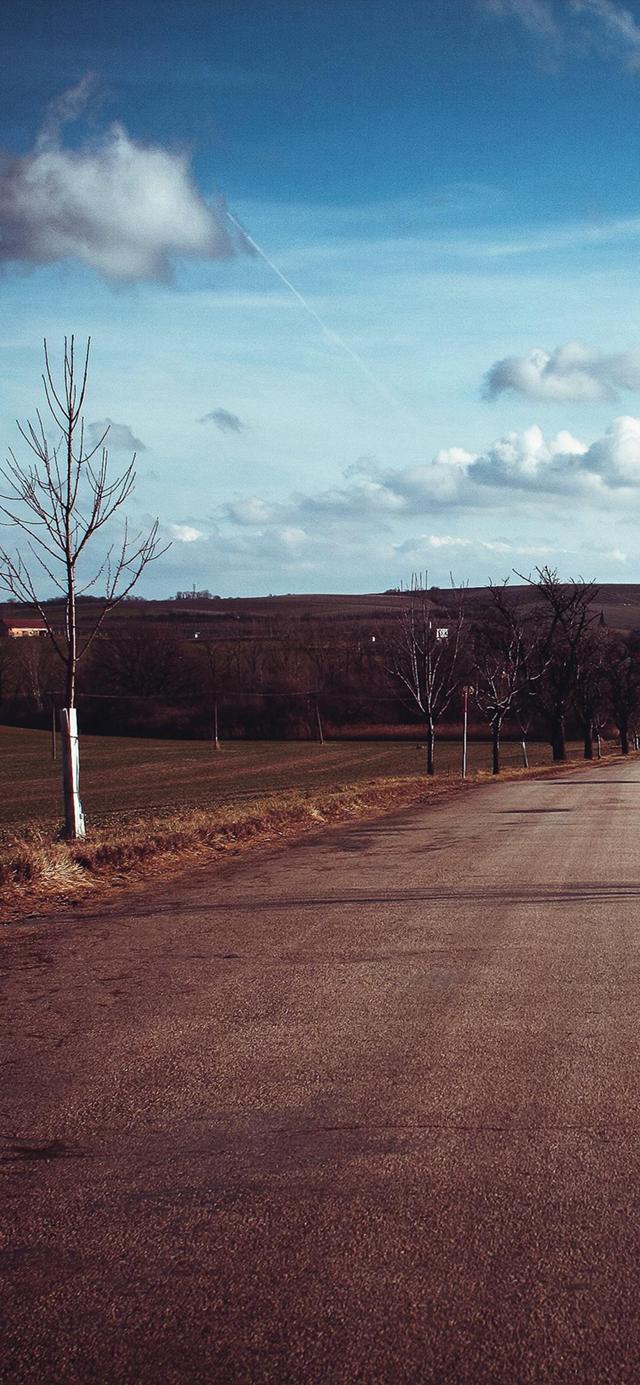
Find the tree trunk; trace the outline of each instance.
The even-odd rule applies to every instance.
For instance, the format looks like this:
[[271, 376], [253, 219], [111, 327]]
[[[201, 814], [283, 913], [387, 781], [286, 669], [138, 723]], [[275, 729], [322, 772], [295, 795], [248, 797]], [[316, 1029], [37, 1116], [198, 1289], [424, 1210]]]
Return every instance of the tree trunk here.
[[[65, 704], [68, 709], [75, 707], [75, 687], [77, 660], [77, 629], [76, 606], [75, 568], [72, 556], [71, 519], [70, 512], [67, 516], [67, 523], [65, 540], [66, 550], [67, 585], [66, 614], [66, 631], [67, 643]], [[71, 493], [71, 469], [72, 465], [71, 432], [68, 436], [68, 471], [67, 494]]]
[[500, 771], [500, 725], [494, 723], [492, 727], [492, 774], [497, 775]]
[[522, 751], [523, 767], [527, 770], [529, 767], [529, 763], [528, 758], [526, 737], [523, 737], [521, 743]]
[[433, 776], [435, 772], [434, 759], [435, 729], [433, 723], [428, 723], [426, 728], [427, 740], [427, 776]]
[[584, 731], [584, 759], [589, 760], [593, 760], [593, 728], [591, 722], [586, 724]]
[[564, 716], [560, 714], [556, 716], [552, 724], [551, 733], [551, 739], [552, 757], [554, 762], [566, 761], [565, 727], [564, 729]]
[[65, 820], [64, 836], [70, 840], [83, 839], [86, 835], [84, 817], [79, 794], [79, 756], [77, 722], [77, 714], [75, 708], [65, 708], [60, 711], [60, 723], [62, 754], [64, 812]]
[[622, 755], [627, 755], [629, 752], [629, 748], [628, 727], [625, 721], [619, 728], [621, 751]]

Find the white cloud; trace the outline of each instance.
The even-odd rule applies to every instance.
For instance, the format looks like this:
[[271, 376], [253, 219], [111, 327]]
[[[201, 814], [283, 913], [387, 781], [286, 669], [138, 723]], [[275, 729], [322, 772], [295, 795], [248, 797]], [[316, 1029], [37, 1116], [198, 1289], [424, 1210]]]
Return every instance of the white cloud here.
[[469, 464], [475, 460], [476, 455], [456, 446], [438, 451], [433, 461], [404, 468], [384, 468], [375, 458], [365, 457], [345, 470], [348, 485], [295, 498], [295, 502], [303, 514], [339, 518], [377, 516], [382, 523], [404, 513], [424, 513], [434, 508], [458, 503], [464, 493]]
[[495, 487], [510, 487], [541, 492], [550, 491], [582, 492], [597, 489], [600, 478], [585, 464], [589, 449], [565, 430], [547, 442], [539, 425], [532, 425], [521, 433], [510, 432], [491, 445], [469, 468], [469, 475], [472, 481]]
[[541, 558], [555, 555], [566, 550], [544, 544], [524, 542], [511, 542], [500, 539], [485, 540], [476, 537], [456, 536], [448, 534], [422, 534], [394, 546], [396, 552], [407, 560], [422, 562], [432, 554], [448, 550], [457, 551], [470, 550], [478, 554], [494, 555], [533, 556]]
[[[347, 469], [344, 486], [292, 496], [289, 501], [274, 503], [256, 495], [225, 505], [223, 514], [235, 529], [251, 529], [263, 539], [292, 548], [322, 539], [341, 545], [346, 537], [367, 534], [389, 544], [397, 527], [425, 515], [509, 509], [517, 492], [540, 501], [556, 496], [612, 502], [622, 493], [631, 501], [635, 490], [640, 501], [640, 419], [626, 416], [615, 418], [603, 436], [590, 445], [564, 429], [547, 438], [538, 424], [508, 433], [477, 454], [456, 446], [439, 451], [432, 462], [405, 468], [384, 467], [373, 458], [363, 458]], [[467, 541], [449, 533], [422, 537], [434, 550], [466, 545]], [[484, 542], [486, 552], [508, 552], [509, 539]], [[484, 551], [481, 540], [473, 540], [478, 552]], [[531, 552], [542, 552], [538, 544]], [[514, 552], [526, 552], [521, 545]]]
[[285, 549], [296, 551], [306, 544], [308, 539], [308, 535], [304, 529], [294, 526], [282, 526], [274, 531], [275, 536]]
[[276, 507], [259, 497], [255, 496], [229, 503], [225, 508], [225, 512], [228, 518], [238, 525], [244, 527], [260, 526], [271, 523], [275, 520], [278, 512]]
[[133, 432], [127, 424], [115, 422], [108, 417], [102, 420], [96, 421], [89, 424], [88, 431], [92, 446], [96, 445], [106, 433], [104, 444], [108, 449], [141, 452], [146, 450], [145, 444]]
[[383, 515], [400, 511], [405, 508], [405, 498], [388, 485], [375, 479], [364, 477], [352, 485], [316, 493], [316, 494], [298, 497], [298, 504], [302, 510], [311, 514], [322, 514], [347, 517], [353, 515], [378, 514]]
[[607, 430], [603, 438], [596, 441], [585, 454], [584, 465], [600, 476], [606, 485], [613, 488], [634, 487], [640, 483], [640, 419], [634, 417], [623, 416], [615, 419]]
[[207, 537], [204, 532], [189, 524], [184, 524], [170, 523], [167, 527], [173, 539], [180, 543], [191, 544]]
[[506, 487], [532, 491], [592, 496], [602, 495], [624, 489], [636, 489], [640, 482], [640, 418], [622, 416], [613, 420], [603, 437], [588, 446], [563, 429], [554, 438], [547, 440], [539, 426], [534, 425], [520, 433], [512, 432], [493, 444], [469, 466], [468, 476], [471, 481], [494, 487]]
[[[459, 536], [431, 534], [422, 536], [417, 540], [410, 540], [411, 548], [417, 543], [424, 548], [433, 550], [478, 548], [499, 553], [505, 553], [513, 551], [512, 546], [502, 541], [486, 541]], [[408, 546], [401, 544], [401, 549]]]
[[453, 446], [448, 448], [439, 450], [436, 454], [434, 459], [437, 464], [458, 466], [465, 467], [475, 460], [476, 455], [459, 446]]
[[619, 389], [640, 390], [640, 347], [634, 347], [622, 353], [605, 355], [574, 341], [548, 352], [538, 347], [524, 357], [510, 356], [495, 362], [485, 376], [484, 389], [486, 397], [493, 398], [509, 390], [531, 400], [587, 402], [616, 399]]
[[176, 257], [227, 258], [240, 246], [222, 207], [213, 210], [204, 200], [192, 179], [187, 154], [141, 144], [131, 139], [122, 125], [115, 124], [98, 138], [75, 147], [64, 147], [61, 131], [65, 122], [78, 116], [90, 91], [88, 80], [62, 96], [49, 112], [44, 126], [31, 152], [20, 156], [0, 151], [0, 261], [43, 264], [74, 257], [107, 278], [120, 281], [167, 280]]

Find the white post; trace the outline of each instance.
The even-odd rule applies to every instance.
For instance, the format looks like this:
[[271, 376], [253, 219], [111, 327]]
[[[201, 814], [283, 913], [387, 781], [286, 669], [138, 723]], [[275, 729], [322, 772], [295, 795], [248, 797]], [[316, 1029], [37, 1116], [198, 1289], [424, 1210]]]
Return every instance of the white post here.
[[467, 743], [468, 721], [468, 687], [465, 686], [463, 694], [464, 700], [463, 735], [462, 770], [462, 778], [465, 779], [467, 772]]
[[220, 748], [218, 714], [218, 702], [215, 698], [213, 709], [214, 714], [213, 717], [214, 745], [214, 749], [218, 752]]
[[84, 816], [79, 795], [79, 753], [77, 719], [77, 712], [75, 708], [67, 709], [62, 708], [60, 712], [60, 723], [63, 767], [63, 781], [65, 824], [65, 835], [73, 841], [86, 836]]

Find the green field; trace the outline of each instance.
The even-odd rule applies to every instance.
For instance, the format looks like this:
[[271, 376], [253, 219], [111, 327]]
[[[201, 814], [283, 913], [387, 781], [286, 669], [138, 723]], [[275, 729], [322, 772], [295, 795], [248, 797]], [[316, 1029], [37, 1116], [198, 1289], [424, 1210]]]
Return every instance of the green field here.
[[[422, 771], [424, 756], [415, 743], [365, 742], [330, 742], [323, 746], [305, 742], [228, 742], [216, 753], [208, 742], [159, 740], [86, 736], [81, 740], [82, 798], [86, 817], [96, 825], [109, 823], [126, 815], [157, 814], [189, 808], [205, 808], [241, 802], [288, 788], [302, 790], [332, 789], [385, 777], [411, 777]], [[47, 732], [0, 727], [0, 826], [6, 831], [33, 823], [55, 826], [61, 818], [60, 761], [52, 761], [51, 738]], [[460, 775], [460, 743], [441, 741], [436, 749], [438, 774]], [[473, 742], [468, 749], [470, 771], [490, 768], [490, 746]], [[549, 746], [533, 743], [529, 748], [530, 764], [549, 763]], [[503, 766], [522, 764], [518, 744], [504, 743]], [[570, 747], [572, 757], [580, 754], [580, 747]]]

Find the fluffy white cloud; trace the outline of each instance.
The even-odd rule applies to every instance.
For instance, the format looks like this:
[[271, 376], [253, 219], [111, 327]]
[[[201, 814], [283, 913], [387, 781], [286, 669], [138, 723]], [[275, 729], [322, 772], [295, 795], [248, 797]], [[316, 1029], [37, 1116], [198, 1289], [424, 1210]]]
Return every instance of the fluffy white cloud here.
[[438, 451], [433, 461], [404, 468], [384, 468], [375, 458], [365, 457], [345, 470], [346, 486], [295, 498], [295, 502], [302, 513], [318, 517], [323, 516], [342, 519], [376, 516], [383, 522], [403, 513], [426, 513], [434, 508], [458, 503], [465, 493], [469, 464], [475, 460], [475, 455], [458, 446]]
[[322, 513], [347, 516], [356, 514], [387, 514], [397, 512], [405, 508], [405, 498], [391, 486], [378, 479], [363, 477], [356, 483], [343, 489], [335, 489], [300, 498], [300, 504], [303, 509], [312, 513]]
[[305, 530], [296, 526], [286, 525], [274, 529], [274, 536], [283, 547], [287, 550], [297, 551], [306, 545], [308, 540], [308, 536]]
[[234, 234], [223, 207], [211, 210], [192, 180], [187, 154], [136, 143], [121, 125], [115, 124], [99, 138], [72, 148], [62, 144], [62, 126], [79, 115], [90, 91], [86, 81], [62, 97], [52, 108], [32, 151], [19, 157], [0, 150], [0, 262], [48, 263], [69, 258], [79, 259], [107, 278], [119, 280], [168, 280], [175, 257], [226, 258], [244, 243]]
[[458, 466], [465, 467], [475, 460], [476, 454], [472, 453], [461, 447], [453, 446], [446, 449], [440, 449], [436, 454], [434, 459], [437, 464]]
[[[478, 455], [458, 446], [439, 451], [432, 462], [405, 468], [385, 468], [373, 458], [364, 458], [346, 470], [344, 486], [324, 491], [293, 495], [289, 501], [275, 504], [257, 495], [224, 506], [224, 517], [235, 529], [252, 529], [275, 544], [292, 548], [331, 536], [333, 543], [342, 544], [346, 535], [372, 533], [391, 544], [394, 528], [422, 515], [487, 511], [511, 505], [515, 493], [543, 499], [556, 496], [613, 502], [622, 493], [627, 504], [636, 492], [640, 500], [640, 418], [616, 417], [603, 436], [589, 446], [565, 429], [547, 439], [538, 425], [504, 435]], [[510, 552], [509, 541], [492, 540], [489, 547], [445, 533], [421, 537], [434, 550], [474, 544], [478, 552]], [[537, 554], [545, 552], [539, 545], [530, 551]], [[528, 551], [520, 545], [513, 551], [521, 554]]]
[[548, 441], [537, 424], [519, 433], [510, 433], [495, 443], [470, 465], [468, 475], [471, 481], [494, 487], [516, 488], [530, 491], [595, 496], [623, 489], [636, 489], [640, 481], [640, 420], [634, 417], [622, 416], [613, 420], [603, 437], [588, 446], [564, 430]]
[[172, 538], [179, 543], [191, 544], [206, 537], [204, 532], [189, 524], [184, 524], [170, 523], [167, 527]]
[[499, 556], [506, 555], [546, 558], [567, 550], [543, 544], [532, 544], [524, 541], [518, 542], [510, 542], [501, 539], [485, 540], [476, 537], [458, 536], [447, 534], [421, 534], [394, 546], [395, 551], [407, 561], [422, 563], [432, 555], [445, 551], [472, 551], [479, 554]]
[[495, 487], [512, 487], [536, 491], [580, 491], [598, 485], [598, 478], [585, 469], [583, 460], [588, 452], [587, 447], [564, 430], [548, 442], [538, 425], [533, 425], [521, 433], [511, 432], [495, 442], [471, 464], [468, 473], [472, 481]]
[[243, 527], [260, 526], [271, 523], [276, 519], [278, 511], [276, 507], [259, 497], [254, 496], [229, 503], [225, 508], [225, 513], [232, 522]]
[[637, 486], [640, 481], [640, 420], [634, 417], [622, 416], [614, 420], [603, 437], [594, 443], [585, 454], [584, 465], [600, 476], [606, 485], [613, 488]]
[[92, 422], [88, 429], [89, 436], [92, 445], [96, 445], [99, 441], [106, 434], [104, 445], [111, 450], [123, 450], [141, 452], [146, 450], [145, 444], [133, 432], [127, 424], [115, 422], [108, 417], [104, 419]]
[[502, 541], [486, 541], [447, 534], [424, 534], [398, 545], [398, 551], [405, 554], [409, 553], [422, 554], [429, 551], [449, 550], [459, 550], [477, 547], [484, 550], [500, 553], [513, 552], [512, 546]]
[[606, 356], [574, 341], [549, 352], [537, 347], [527, 357], [510, 356], [494, 363], [485, 376], [484, 389], [486, 397], [493, 398], [506, 391], [511, 391], [531, 400], [574, 401], [596, 401], [616, 398], [618, 389], [640, 390], [640, 347], [635, 347], [625, 352]]

